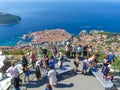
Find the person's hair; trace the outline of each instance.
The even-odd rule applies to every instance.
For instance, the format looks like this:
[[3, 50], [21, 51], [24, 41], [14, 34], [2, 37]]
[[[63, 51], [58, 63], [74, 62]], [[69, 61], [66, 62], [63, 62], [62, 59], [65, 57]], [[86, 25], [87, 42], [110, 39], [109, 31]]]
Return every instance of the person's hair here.
[[78, 46], [81, 47], [80, 43]]
[[12, 61], [11, 66], [15, 66], [15, 62], [13, 62]]
[[22, 59], [26, 59], [25, 55], [24, 57], [23, 55]]
[[54, 59], [54, 57], [52, 56], [49, 58]]
[[77, 54], [76, 59], [80, 59], [80, 56], [78, 55]]
[[85, 58], [86, 59], [88, 59], [87, 55]]
[[50, 83], [46, 84], [46, 87], [49, 89], [47, 90], [51, 90], [51, 88], [52, 88], [50, 84], [48, 84]]
[[44, 56], [47, 58], [48, 58], [48, 55]]
[[51, 67], [50, 65], [50, 69], [53, 69], [52, 65]]

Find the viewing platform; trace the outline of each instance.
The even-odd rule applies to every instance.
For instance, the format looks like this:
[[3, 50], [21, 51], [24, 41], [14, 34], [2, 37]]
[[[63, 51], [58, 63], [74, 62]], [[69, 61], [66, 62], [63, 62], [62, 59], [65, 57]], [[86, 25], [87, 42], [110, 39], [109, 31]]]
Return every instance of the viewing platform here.
[[[76, 74], [74, 73], [73, 68], [74, 70], [73, 59], [69, 59], [67, 60], [66, 60], [63, 66], [68, 66], [68, 69], [66, 69], [63, 67], [63, 69], [61, 69], [61, 71], [59, 71], [60, 69], [59, 68], [55, 70], [58, 72], [60, 72], [62, 73], [58, 73], [61, 75], [57, 75], [58, 81], [58, 85], [54, 87], [53, 86], [53, 90], [62, 90], [60, 89], [69, 90], [104, 90], [104, 88], [101, 84], [93, 75], [89, 75], [89, 74], [85, 76], [82, 73], [81, 75], [81, 71], [77, 71], [79, 72]], [[44, 90], [46, 86], [46, 83], [48, 83], [48, 79], [45, 75], [45, 78], [44, 76], [42, 80], [38, 81], [36, 79], [35, 70], [33, 69], [31, 69], [30, 80], [30, 82], [24, 82], [24, 80], [21, 86], [20, 85], [21, 90]], [[120, 81], [120, 76], [117, 75], [120, 75], [119, 73], [116, 73], [116, 77], [115, 75], [113, 82], [115, 85], [115, 87], [111, 90], [120, 90], [120, 86], [119, 79]], [[82, 68], [82, 64], [80, 64], [79, 70], [83, 69]], [[20, 77], [22, 80], [24, 76], [24, 75], [23, 73]], [[15, 90], [13, 89], [15, 88], [11, 87], [7, 90]], [[4, 87], [1, 89], [0, 90], [5, 90]], [[64, 70], [68, 70], [70, 72], [68, 72]], [[68, 73], [65, 73], [66, 72]], [[3, 86], [3, 83], [2, 84]]]

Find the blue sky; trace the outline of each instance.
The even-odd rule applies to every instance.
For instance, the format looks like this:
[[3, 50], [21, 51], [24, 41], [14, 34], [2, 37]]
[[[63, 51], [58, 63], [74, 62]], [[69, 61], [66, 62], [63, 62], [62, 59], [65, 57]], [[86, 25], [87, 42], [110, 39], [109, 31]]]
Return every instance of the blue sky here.
[[14, 1], [38, 1], [45, 2], [50, 1], [48, 2], [52, 1], [56, 2], [60, 1], [58, 2], [63, 1], [61, 2], [66, 1], [64, 2], [68, 1], [68, 2], [72, 1], [76, 2], [74, 1], [98, 1], [111, 2], [112, 1], [113, 2], [120, 1], [120, 0], [0, 0], [0, 3], [2, 1], [3, 2], [8, 1], [6, 2], [11, 1], [9, 2]]

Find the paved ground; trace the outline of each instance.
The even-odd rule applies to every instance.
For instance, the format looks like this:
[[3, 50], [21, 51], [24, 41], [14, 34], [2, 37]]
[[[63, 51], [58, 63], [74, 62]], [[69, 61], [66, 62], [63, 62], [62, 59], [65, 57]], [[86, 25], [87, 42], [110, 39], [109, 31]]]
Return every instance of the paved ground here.
[[[72, 70], [71, 72], [63, 74], [63, 75], [58, 76], [58, 81], [59, 79], [58, 85], [55, 87], [53, 87], [53, 90], [62, 90], [60, 89], [67, 90], [104, 90], [103, 86], [100, 83], [94, 76], [90, 75], [85, 75], [87, 76], [82, 75], [80, 71], [78, 72], [77, 76]], [[42, 79], [44, 80], [38, 81], [37, 81], [35, 77], [34, 70], [32, 70], [32, 73], [30, 77], [31, 81], [30, 83], [27, 82], [23, 84], [22, 89], [22, 90], [26, 90], [25, 89], [26, 86], [27, 90], [44, 90], [45, 88], [45, 84], [48, 83], [48, 79], [46, 78]], [[116, 76], [114, 80], [114, 83], [116, 83], [116, 88], [117, 86], [118, 90], [120, 90], [120, 74], [118, 73], [116, 73]], [[65, 61], [64, 65], [65, 63], [65, 65], [68, 64], [73, 68], [74, 68], [73, 61], [72, 59], [70, 60]], [[81, 62], [79, 69], [80, 70], [81, 70], [82, 66], [82, 64]]]

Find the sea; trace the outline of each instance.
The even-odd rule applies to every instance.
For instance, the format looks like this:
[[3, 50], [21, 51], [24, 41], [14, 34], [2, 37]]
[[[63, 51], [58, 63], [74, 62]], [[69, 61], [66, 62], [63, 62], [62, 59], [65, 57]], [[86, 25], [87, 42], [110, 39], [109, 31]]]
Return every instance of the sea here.
[[0, 12], [3, 12], [19, 16], [22, 18], [21, 22], [14, 24], [4, 26], [0, 26], [0, 46], [12, 46], [16, 45], [16, 44], [24, 34], [28, 34], [29, 33], [41, 30], [61, 28], [61, 29], [65, 29], [68, 32], [74, 35], [78, 35], [81, 30], [87, 30], [88, 32], [91, 30], [103, 30], [109, 32], [120, 32], [120, 2], [108, 1], [109, 0], [103, 1], [82, 1], [80, 0], [76, 1], [72, 0], [68, 1], [62, 0], [63, 1], [51, 0], [0, 0]]

